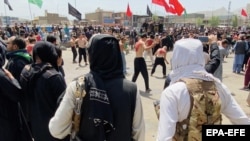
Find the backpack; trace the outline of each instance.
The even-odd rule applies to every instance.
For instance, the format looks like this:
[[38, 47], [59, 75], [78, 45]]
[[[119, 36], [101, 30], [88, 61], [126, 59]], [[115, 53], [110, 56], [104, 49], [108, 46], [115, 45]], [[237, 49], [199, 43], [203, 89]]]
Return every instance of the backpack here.
[[187, 118], [180, 122], [177, 122], [176, 127], [176, 131], [173, 140], [180, 141], [191, 141], [195, 140], [197, 141], [201, 141], [202, 124], [203, 125], [208, 125], [221, 124], [222, 120], [221, 113], [220, 114], [221, 106], [221, 102], [214, 82], [212, 81], [207, 81], [196, 79], [182, 79], [180, 80], [187, 84], [186, 85], [190, 95], [191, 104], [190, 106], [190, 110]]
[[[207, 81], [196, 79], [188, 79], [187, 78], [179, 80], [185, 83], [189, 92], [190, 96], [190, 109], [187, 118], [180, 122], [177, 122], [176, 126], [176, 130], [175, 134], [173, 138], [174, 141], [201, 141], [202, 124], [203, 125], [208, 125], [221, 124], [222, 120], [222, 118], [220, 112], [221, 106], [221, 102], [214, 82], [212, 81]], [[160, 111], [160, 101], [156, 101], [152, 104], [154, 104], [156, 114], [158, 119], [159, 119]]]
[[[21, 101], [23, 102], [18, 103], [18, 111], [20, 116], [20, 120], [22, 131], [22, 140], [29, 141], [34, 141], [34, 139], [33, 135], [29, 121], [30, 121], [29, 112], [30, 114], [28, 100], [30, 96], [30, 94], [32, 94], [34, 90], [35, 82], [34, 84], [35, 80], [33, 80], [39, 78], [37, 77], [43, 75], [48, 78], [53, 76], [55, 73], [52, 72], [55, 71], [51, 69], [53, 68], [50, 64], [46, 64], [39, 69], [35, 70], [34, 69], [32, 66], [32, 64], [27, 64], [29, 65], [25, 65], [20, 75], [20, 83], [22, 88], [23, 94], [21, 98]], [[34, 77], [34, 76], [33, 72], [36, 71], [38, 76]]]

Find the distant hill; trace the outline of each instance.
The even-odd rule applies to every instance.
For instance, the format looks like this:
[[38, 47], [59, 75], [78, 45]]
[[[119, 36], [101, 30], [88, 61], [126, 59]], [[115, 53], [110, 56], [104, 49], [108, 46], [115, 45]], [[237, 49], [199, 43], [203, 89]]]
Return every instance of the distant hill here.
[[[223, 16], [228, 15], [228, 11], [225, 7], [221, 7], [223, 8], [216, 9], [212, 11], [213, 10], [209, 11], [205, 11], [195, 12], [198, 13], [203, 14], [206, 16], [204, 17], [218, 16]], [[232, 14], [231, 12], [230, 14]]]
[[[203, 11], [193, 12], [196, 13], [203, 14], [206, 16], [204, 17], [219, 16], [226, 16], [228, 15], [228, 11], [227, 8], [223, 7], [221, 7], [221, 8], [213, 10], [212, 12], [212, 10], [208, 11], [209, 10], [205, 11]], [[154, 15], [155, 14], [159, 16], [166, 16], [166, 13], [160, 11], [156, 10], [157, 11], [152, 11]], [[237, 9], [235, 10], [232, 11], [231, 9], [230, 15], [240, 15], [241, 9]], [[174, 14], [167, 13], [168, 15], [172, 15]], [[191, 14], [193, 13], [188, 13]]]
[[[200, 13], [205, 15], [205, 17], [218, 16], [224, 16], [228, 15], [228, 9], [224, 7], [218, 9], [216, 9], [212, 11], [200, 11], [195, 13]], [[243, 8], [239, 8], [237, 9], [231, 10], [229, 14], [231, 15], [235, 15], [240, 16], [241, 14], [241, 9]]]

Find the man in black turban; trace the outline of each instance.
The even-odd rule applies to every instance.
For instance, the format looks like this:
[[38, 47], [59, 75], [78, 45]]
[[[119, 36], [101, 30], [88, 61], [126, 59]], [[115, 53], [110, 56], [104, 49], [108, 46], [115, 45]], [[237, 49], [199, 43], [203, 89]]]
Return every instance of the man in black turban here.
[[[90, 71], [86, 76], [82, 76], [84, 79], [83, 89], [86, 94], [80, 106], [81, 119], [79, 131], [76, 136], [81, 140], [92, 141], [128, 141], [133, 140], [140, 141], [144, 141], [145, 129], [142, 109], [140, 97], [136, 84], [130, 81], [125, 79], [123, 72], [123, 65], [118, 41], [114, 36], [103, 34], [98, 34], [92, 36], [89, 42], [88, 48], [90, 67]], [[70, 134], [72, 123], [72, 116], [73, 110], [77, 107], [75, 94], [76, 90], [76, 81], [73, 81], [68, 87], [64, 97], [55, 115], [51, 120], [49, 125], [50, 133], [55, 137], [61, 139]]]

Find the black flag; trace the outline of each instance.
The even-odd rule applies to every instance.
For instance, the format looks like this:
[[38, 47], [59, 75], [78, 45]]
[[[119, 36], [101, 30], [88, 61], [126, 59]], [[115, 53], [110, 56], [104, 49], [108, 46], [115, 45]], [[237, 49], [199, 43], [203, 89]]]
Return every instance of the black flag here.
[[152, 15], [151, 9], [150, 11], [148, 4], [147, 6], [147, 10], [146, 11], [148, 16], [152, 17], [153, 13]]
[[71, 5], [68, 3], [68, 13], [73, 16], [75, 17], [79, 20], [81, 20], [81, 13]]
[[4, 2], [7, 6], [8, 4], [9, 10], [13, 11], [11, 10], [13, 10], [8, 0], [4, 0]]

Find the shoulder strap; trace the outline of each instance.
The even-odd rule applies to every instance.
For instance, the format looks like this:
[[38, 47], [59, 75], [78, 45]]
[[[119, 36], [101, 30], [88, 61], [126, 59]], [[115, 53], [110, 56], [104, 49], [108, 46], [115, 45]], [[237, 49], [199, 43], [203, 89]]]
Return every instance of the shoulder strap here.
[[179, 80], [185, 83], [188, 91], [189, 92], [190, 100], [190, 107], [187, 119], [191, 116], [191, 112], [193, 107], [193, 102], [194, 100], [192, 94], [191, 87], [192, 89], [192, 84], [196, 84], [193, 82], [197, 79], [182, 78], [184, 79]]
[[27, 74], [30, 70], [31, 68], [31, 64], [27, 64], [29, 65], [25, 65], [20, 75], [21, 77], [22, 78], [26, 81], [28, 81]]
[[42, 75], [46, 78], [49, 78], [57, 74], [58, 74], [58, 70], [57, 72], [54, 68], [53, 70], [53, 66], [51, 64], [47, 64], [43, 66], [42, 66], [40, 70]]
[[[194, 99], [192, 95], [191, 89], [190, 89], [192, 84], [196, 84], [194, 82], [195, 79], [188, 79], [184, 78], [184, 79], [179, 80], [179, 82], [184, 82], [186, 84], [190, 97], [190, 107], [189, 112], [187, 118], [180, 122], [177, 122], [176, 125], [176, 133], [180, 136], [175, 137], [177, 136], [173, 137], [177, 139], [175, 140], [183, 140], [185, 141], [187, 140], [188, 132], [189, 122], [191, 114], [193, 107], [193, 103]], [[183, 137], [180, 139], [179, 138], [179, 137]]]
[[80, 127], [81, 113], [81, 108], [83, 100], [83, 98], [84, 98], [86, 94], [84, 80], [85, 77], [83, 76], [81, 76], [77, 78], [76, 83], [76, 89], [74, 93], [75, 97], [75, 106], [72, 118], [73, 122], [72, 125], [72, 129], [71, 138], [72, 140], [77, 138], [77, 136], [76, 136], [78, 132]]
[[[86, 94], [84, 80], [84, 76], [82, 76], [78, 78], [76, 82], [76, 89], [74, 94], [76, 99], [76, 106], [75, 110], [77, 111], [74, 111], [80, 114], [82, 102], [82, 100], [85, 96]], [[78, 103], [79, 102], [81, 103]]]

